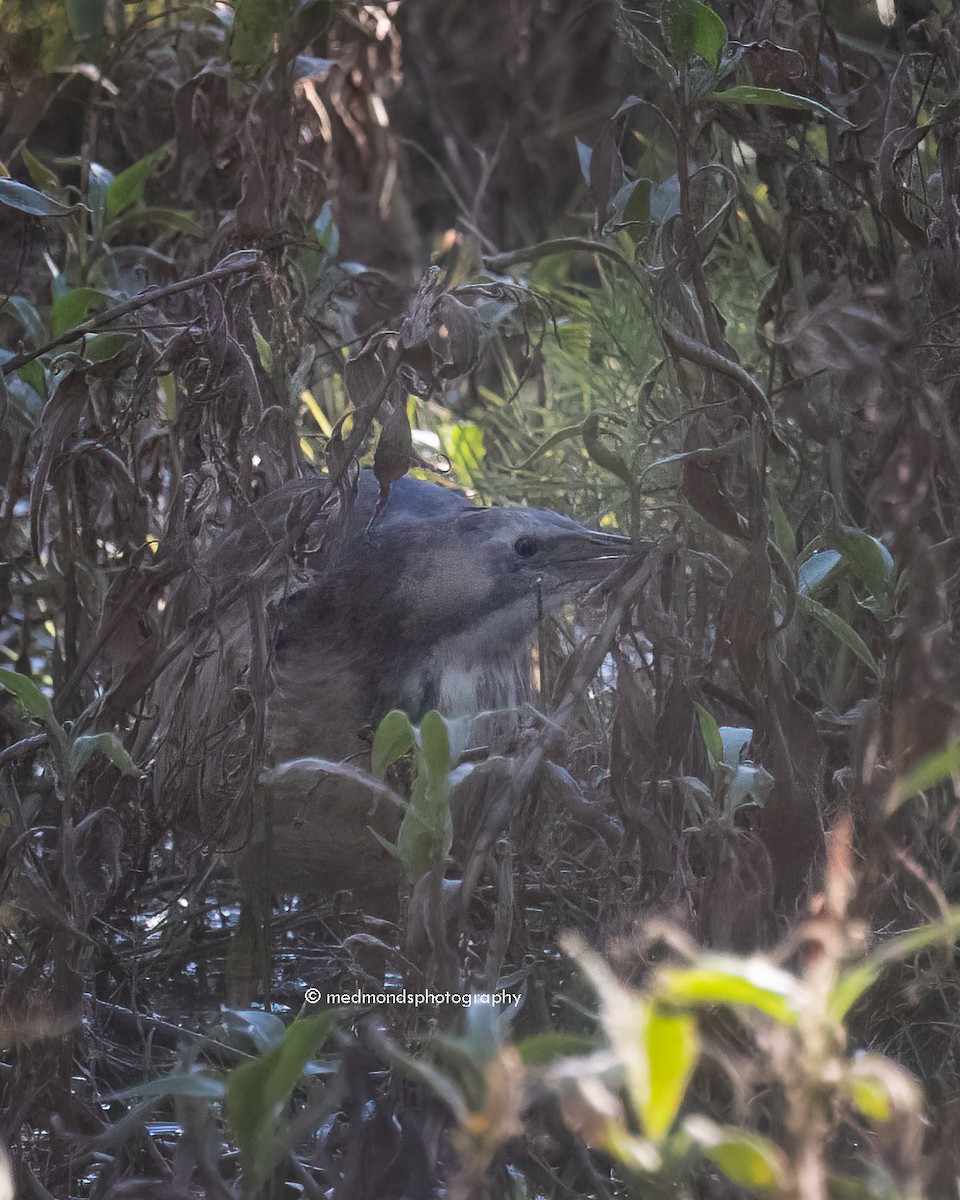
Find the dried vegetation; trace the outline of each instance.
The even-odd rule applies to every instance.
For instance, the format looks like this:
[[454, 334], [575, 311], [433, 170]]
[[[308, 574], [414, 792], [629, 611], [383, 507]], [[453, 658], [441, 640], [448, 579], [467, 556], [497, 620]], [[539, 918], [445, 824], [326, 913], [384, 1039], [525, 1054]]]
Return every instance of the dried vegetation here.
[[[960, 982], [953, 950], [960, 862], [953, 780], [960, 770], [960, 392], [960, 26], [951, 4], [784, 1], [591, 5], [583, 0], [122, 4], [3, 4], [0, 177], [0, 635], [8, 700], [0, 708], [2, 1133], [23, 1195], [168, 1197], [302, 1194], [339, 1200], [624, 1195], [951, 1196], [960, 1172]], [[545, 629], [538, 652], [542, 694], [511, 749], [456, 795], [451, 855], [414, 880], [398, 927], [328, 898], [277, 897], [269, 932], [275, 1012], [298, 1011], [305, 991], [368, 984], [371, 954], [408, 988], [523, 992], [511, 1026], [478, 1009], [304, 1015], [219, 1012], [238, 888], [223, 856], [252, 835], [276, 597], [338, 534], [325, 495], [347, 502], [358, 459], [386, 486], [412, 465], [445, 462], [485, 500], [537, 503], [658, 541], [641, 568], [618, 579], [583, 627]], [[254, 650], [227, 693], [207, 699], [204, 670], [227, 659], [238, 622]], [[265, 526], [257, 522], [280, 487], [324, 469], [327, 480]], [[582, 944], [603, 948], [615, 977]]]

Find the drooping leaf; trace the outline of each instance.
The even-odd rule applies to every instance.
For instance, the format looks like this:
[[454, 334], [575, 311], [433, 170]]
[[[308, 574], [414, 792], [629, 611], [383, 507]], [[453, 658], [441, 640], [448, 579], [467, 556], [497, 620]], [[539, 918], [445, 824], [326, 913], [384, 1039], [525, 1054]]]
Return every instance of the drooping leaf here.
[[107, 224], [104, 231], [105, 240], [109, 241], [116, 236], [119, 231], [131, 226], [137, 226], [187, 234], [194, 237], [203, 237], [205, 233], [203, 226], [196, 220], [191, 211], [151, 206], [143, 206], [130, 209]]
[[879, 667], [870, 649], [856, 631], [840, 616], [807, 595], [797, 594], [797, 609], [815, 620], [835, 636], [845, 645], [879, 678], [880, 672]]
[[887, 598], [894, 570], [894, 561], [888, 549], [876, 538], [859, 529], [838, 523], [831, 532], [829, 540], [836, 550], [843, 554], [853, 573], [879, 601]]
[[835, 580], [843, 567], [843, 557], [838, 550], [830, 550], [816, 551], [797, 568], [797, 590], [799, 595], [810, 595], [819, 591]]
[[56, 721], [49, 701], [32, 679], [12, 670], [0, 669], [0, 686], [15, 697], [25, 715], [36, 717], [45, 723]]
[[46, 194], [30, 186], [11, 179], [0, 178], [0, 203], [34, 217], [64, 217], [85, 207], [81, 204], [66, 205]]
[[847, 120], [822, 103], [807, 97], [775, 89], [748, 85], [738, 85], [719, 92], [712, 92], [705, 98], [714, 102], [737, 105], [754, 105], [806, 111], [829, 117], [850, 125]]
[[53, 170], [48, 167], [33, 155], [25, 145], [20, 152], [34, 185], [43, 192], [60, 189], [61, 184], [60, 180]]
[[125, 775], [140, 778], [143, 773], [130, 756], [115, 732], [108, 731], [97, 734], [77, 736], [71, 743], [69, 755], [70, 766], [74, 773], [78, 773], [98, 750], [102, 754]]

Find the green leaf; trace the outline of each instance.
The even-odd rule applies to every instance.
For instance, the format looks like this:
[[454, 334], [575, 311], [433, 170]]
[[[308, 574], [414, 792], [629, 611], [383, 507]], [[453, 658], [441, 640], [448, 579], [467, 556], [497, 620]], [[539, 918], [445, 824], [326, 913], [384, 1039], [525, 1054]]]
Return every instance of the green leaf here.
[[83, 345], [83, 358], [92, 363], [104, 363], [115, 358], [137, 342], [137, 335], [123, 332], [111, 332], [97, 334], [85, 337]]
[[839, 524], [831, 532], [829, 542], [842, 553], [854, 574], [878, 601], [887, 599], [894, 570], [894, 561], [889, 551], [879, 540], [859, 529]]
[[169, 149], [166, 145], [145, 156], [122, 171], [108, 184], [105, 196], [105, 216], [108, 221], [118, 217], [143, 199], [146, 183], [156, 166], [167, 154]]
[[669, 1133], [684, 1097], [686, 1087], [699, 1055], [699, 1043], [696, 1020], [687, 1014], [668, 1014], [658, 1006], [653, 1006], [650, 1011], [644, 1034], [649, 1080], [647, 1098], [640, 1106], [643, 1131], [655, 1142], [659, 1142]]
[[531, 1036], [516, 1043], [516, 1048], [521, 1058], [527, 1065], [536, 1066], [548, 1064], [561, 1057], [578, 1057], [589, 1053], [597, 1048], [597, 1042], [582, 1035], [553, 1031], [545, 1031]]
[[265, 63], [272, 53], [274, 39], [280, 32], [284, 18], [290, 7], [288, 0], [237, 0], [234, 9], [234, 19], [229, 40], [229, 53], [231, 61], [239, 65], [256, 67]]
[[953, 777], [960, 775], [960, 736], [957, 736], [941, 749], [927, 756], [911, 770], [896, 780], [891, 790], [884, 813], [889, 817], [907, 800]]
[[445, 779], [454, 765], [451, 754], [450, 741], [447, 723], [437, 710], [432, 710], [423, 717], [420, 725], [421, 749], [431, 782], [435, 783]]
[[338, 1019], [338, 1010], [331, 1010], [308, 1017], [296, 1019], [287, 1030], [281, 1045], [255, 1061], [237, 1067], [228, 1075], [224, 1111], [237, 1140], [244, 1169], [245, 1185], [253, 1195], [265, 1184], [286, 1147], [289, 1123], [283, 1120], [285, 1108], [310, 1059], [320, 1050], [332, 1032]]
[[443, 452], [449, 461], [451, 468], [457, 477], [468, 480], [472, 478], [484, 460], [486, 453], [483, 430], [477, 423], [467, 421], [443, 422], [438, 429]]
[[106, 731], [98, 734], [77, 736], [71, 743], [69, 753], [69, 764], [74, 774], [78, 773], [86, 764], [96, 751], [100, 752], [125, 775], [142, 778], [144, 774], [134, 762], [115, 732]]
[[727, 38], [727, 30], [722, 20], [708, 5], [690, 0], [664, 0], [661, 19], [665, 38], [676, 66], [685, 66], [695, 54], [712, 67], [718, 66]]
[[741, 958], [728, 955], [703, 955], [689, 967], [670, 967], [662, 969], [657, 976], [655, 996], [662, 1003], [692, 1007], [721, 1005], [751, 1008], [766, 1015], [781, 1024], [796, 1028], [799, 1014], [805, 1002], [805, 992], [801, 981], [760, 956]]
[[699, 1148], [700, 1152], [734, 1183], [752, 1193], [762, 1197], [781, 1198], [793, 1193], [789, 1163], [781, 1151], [767, 1139], [732, 1126], [717, 1125], [703, 1116], [690, 1116], [684, 1123], [684, 1130]]
[[254, 322], [253, 330], [255, 343], [260, 364], [263, 370], [268, 373], [272, 373], [274, 361], [272, 348], [267, 340], [263, 336]]
[[723, 744], [717, 722], [711, 713], [703, 706], [698, 703], [696, 706], [701, 734], [706, 748], [712, 759], [712, 765], [723, 761], [724, 755]]
[[10, 670], [0, 669], [0, 686], [16, 698], [24, 714], [38, 719], [47, 724], [57, 724], [50, 702], [33, 681], [28, 677]]
[[0, 203], [9, 207], [36, 217], [63, 217], [84, 208], [83, 204], [65, 205], [50, 196], [27, 185], [7, 178], [0, 178]]
[[18, 370], [17, 375], [41, 398], [45, 399], [48, 393], [47, 382], [42, 364], [38, 360], [25, 364]]
[[48, 336], [46, 325], [38, 310], [30, 301], [23, 297], [10, 294], [0, 306], [0, 313], [11, 310], [34, 345], [38, 347], [46, 341]]
[[195, 237], [205, 237], [205, 229], [194, 217], [192, 211], [152, 206], [144, 206], [129, 210], [109, 223], [104, 230], [104, 239], [109, 242], [124, 228], [135, 225], [158, 228], [164, 230], [183, 233]]
[[797, 550], [796, 535], [775, 492], [771, 489], [769, 496], [769, 502], [774, 540], [784, 559], [788, 565], [792, 565], [795, 559]]
[[408, 716], [400, 710], [392, 710], [386, 714], [379, 724], [375, 733], [372, 750], [372, 773], [382, 779], [389, 766], [398, 759], [409, 753], [414, 744], [414, 733], [412, 724]]
[[851, 123], [823, 104], [809, 98], [775, 89], [745, 85], [739, 85], [720, 92], [712, 92], [705, 98], [711, 101], [737, 105], [753, 105], [778, 107], [797, 110], [803, 110], [833, 118], [847, 124]]
[[107, 0], [65, 0], [68, 19], [73, 37], [76, 42], [94, 41], [105, 37], [105, 17]]
[[829, 631], [845, 645], [879, 678], [880, 670], [874, 657], [864, 641], [849, 624], [838, 615], [809, 596], [798, 593], [797, 602], [798, 610], [816, 621]]
[[165, 1099], [171, 1097], [185, 1097], [218, 1101], [225, 1097], [226, 1085], [223, 1079], [208, 1074], [200, 1069], [190, 1071], [163, 1076], [145, 1083], [111, 1094], [111, 1099], [122, 1099], [130, 1097], [138, 1097], [144, 1100]]
[[942, 940], [952, 945], [960, 934], [960, 908], [951, 909], [946, 920], [919, 927], [891, 939], [859, 963], [844, 973], [833, 987], [828, 998], [828, 1014], [834, 1020], [841, 1022], [853, 1006], [878, 978], [884, 968], [891, 962], [907, 958], [931, 944]]
[[[104, 41], [106, 34], [105, 20], [107, 0], [65, 0], [66, 11], [73, 39], [77, 43], [95, 43]], [[82, 52], [89, 54], [90, 46], [80, 46]]]
[[856, 1058], [847, 1073], [846, 1084], [852, 1102], [863, 1115], [876, 1124], [884, 1124], [896, 1113], [917, 1115], [923, 1108], [922, 1094], [916, 1082], [899, 1064], [878, 1055], [863, 1054]]
[[28, 148], [24, 146], [21, 151], [23, 161], [35, 186], [42, 191], [59, 190], [61, 183], [57, 175], [30, 152]]
[[49, 317], [52, 333], [57, 336], [83, 323], [94, 308], [104, 307], [112, 302], [112, 297], [100, 290], [87, 287], [79, 287], [69, 291], [61, 298], [55, 301], [50, 309]]

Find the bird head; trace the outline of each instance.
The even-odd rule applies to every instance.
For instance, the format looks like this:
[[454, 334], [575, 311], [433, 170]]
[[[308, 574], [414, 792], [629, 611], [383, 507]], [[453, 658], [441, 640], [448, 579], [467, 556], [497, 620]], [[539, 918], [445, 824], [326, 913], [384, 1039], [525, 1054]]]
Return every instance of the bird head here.
[[521, 508], [471, 508], [406, 528], [399, 524], [384, 529], [368, 550], [388, 571], [391, 561], [398, 566], [393, 578], [396, 602], [395, 613], [411, 636], [428, 633], [433, 639], [470, 637], [481, 654], [512, 646], [532, 634], [540, 618], [579, 598], [594, 584], [606, 577], [631, 549], [630, 539], [618, 535], [598, 533], [552, 511]]
[[289, 599], [284, 606], [278, 647], [285, 672], [314, 651], [329, 658], [333, 654], [354, 680], [367, 680], [376, 694], [373, 710], [397, 706], [419, 713], [448, 691], [444, 680], [487, 673], [505, 680], [535, 633], [540, 619], [581, 598], [634, 550], [630, 538], [593, 530], [555, 512], [530, 508], [475, 507], [461, 493], [409, 478], [394, 485], [383, 511], [360, 527], [359, 519], [376, 502], [365, 494], [362, 478], [354, 525], [315, 583]]

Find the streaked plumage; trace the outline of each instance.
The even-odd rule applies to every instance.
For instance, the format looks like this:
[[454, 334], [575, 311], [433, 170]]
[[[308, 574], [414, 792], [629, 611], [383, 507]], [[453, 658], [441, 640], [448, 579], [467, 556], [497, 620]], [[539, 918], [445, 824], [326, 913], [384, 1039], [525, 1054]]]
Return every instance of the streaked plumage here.
[[[266, 835], [257, 837], [258, 858], [246, 867], [276, 891], [353, 889], [368, 912], [388, 908], [397, 884], [395, 863], [370, 835], [368, 824], [390, 837], [398, 824], [396, 812], [371, 811], [370, 796], [357, 786], [331, 777], [310, 791], [291, 784], [260, 791], [250, 786], [255, 775], [243, 770], [244, 756], [275, 764], [307, 756], [366, 764], [372, 727], [390, 708], [402, 707], [415, 719], [434, 706], [450, 717], [516, 706], [529, 692], [529, 649], [540, 618], [581, 595], [630, 550], [629, 539], [595, 532], [551, 511], [522, 508], [478, 508], [458, 492], [407, 477], [394, 484], [384, 510], [375, 517], [379, 489], [370, 472], [361, 472], [355, 497], [327, 502], [307, 532], [299, 575], [283, 563], [265, 577], [266, 631], [261, 634], [249, 606], [238, 600], [199, 656], [186, 656], [166, 676], [167, 742], [157, 761], [159, 786], [187, 786], [201, 801], [229, 793], [231, 786], [247, 787], [259, 813], [268, 810]], [[321, 481], [299, 481], [263, 500], [207, 557], [201, 574], [215, 589], [236, 576], [246, 553], [253, 566], [283, 533], [292, 507], [310, 501]], [[255, 716], [262, 700], [263, 743], [258, 747]]]

